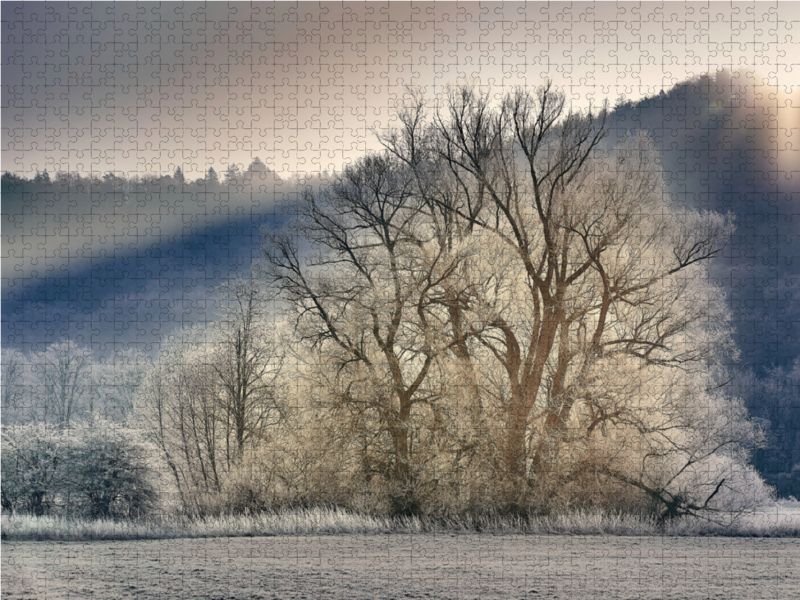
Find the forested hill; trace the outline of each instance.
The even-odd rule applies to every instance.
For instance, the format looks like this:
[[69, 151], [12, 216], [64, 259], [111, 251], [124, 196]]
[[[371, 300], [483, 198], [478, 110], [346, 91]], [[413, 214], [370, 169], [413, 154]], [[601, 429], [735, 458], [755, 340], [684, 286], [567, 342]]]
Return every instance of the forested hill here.
[[735, 213], [737, 229], [723, 258], [716, 259], [711, 270], [727, 292], [734, 319], [742, 361], [759, 377], [743, 377], [738, 383], [755, 417], [770, 421], [769, 449], [757, 452], [756, 464], [767, 480], [784, 495], [800, 495], [800, 140], [800, 94], [787, 95], [743, 72], [725, 71], [684, 82], [663, 93], [636, 103], [618, 103], [612, 115], [612, 135], [623, 137], [628, 131], [647, 130], [661, 150], [665, 177], [675, 201], [690, 207]]

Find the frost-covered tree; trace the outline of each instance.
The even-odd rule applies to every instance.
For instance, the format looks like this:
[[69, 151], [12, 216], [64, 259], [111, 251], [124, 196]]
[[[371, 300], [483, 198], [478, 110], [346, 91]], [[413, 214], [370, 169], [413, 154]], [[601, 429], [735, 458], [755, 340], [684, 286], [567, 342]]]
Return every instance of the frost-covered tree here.
[[134, 398], [148, 361], [144, 353], [134, 349], [128, 349], [95, 359], [90, 349], [75, 342], [61, 341], [50, 345], [37, 352], [25, 352], [12, 348], [2, 349], [2, 414], [4, 424], [36, 422], [61, 423], [68, 424], [71, 420], [96, 415], [122, 424], [132, 414]]
[[[467, 230], [480, 258], [470, 262], [470, 296], [465, 313], [471, 314], [473, 336], [505, 372], [494, 393], [505, 424], [498, 436], [505, 476], [515, 482], [519, 499], [532, 494], [545, 503], [573, 484], [578, 490], [589, 477], [609, 478], [641, 490], [670, 514], [707, 508], [735, 478], [709, 466], [716, 461], [746, 467], [746, 448], [760, 440], [737, 399], [716, 388], [712, 374], [735, 358], [728, 313], [721, 290], [708, 281], [707, 262], [721, 253], [732, 230], [731, 218], [712, 213], [688, 212], [673, 208], [657, 167], [659, 159], [647, 137], [632, 137], [616, 148], [603, 142], [607, 132], [605, 107], [598, 113], [566, 112], [566, 97], [546, 86], [535, 91], [519, 90], [505, 96], [498, 107], [469, 87], [452, 88], [430, 124], [425, 122], [422, 102], [401, 113], [401, 130], [382, 137], [388, 149], [419, 172], [426, 161], [415, 158], [427, 153], [435, 165], [445, 164], [460, 200], [433, 199]], [[707, 479], [685, 485], [694, 490], [691, 495], [678, 483], [692, 472]]]
[[111, 356], [108, 362], [102, 359], [94, 364], [92, 380], [96, 390], [96, 399], [95, 413], [107, 420], [120, 423], [124, 422], [133, 415], [136, 394], [150, 363], [145, 353], [133, 348], [120, 351]]
[[3, 422], [7, 424], [25, 422], [31, 418], [31, 404], [32, 400], [31, 389], [31, 361], [22, 351], [5, 347], [0, 358], [2, 365], [2, 373], [0, 377], [0, 396], [2, 400], [0, 407]]
[[248, 446], [258, 445], [268, 434], [269, 429], [277, 424], [281, 416], [276, 384], [283, 360], [281, 349], [274, 339], [274, 332], [269, 323], [269, 297], [258, 282], [252, 279], [237, 278], [221, 285], [222, 308], [216, 329], [216, 349], [211, 365], [221, 388], [219, 402], [225, 418], [226, 454], [233, 461], [240, 460]]
[[0, 488], [2, 492], [2, 506], [4, 511], [41, 515], [48, 514], [54, 509], [59, 491], [64, 489], [66, 472], [62, 465], [64, 449], [63, 438], [57, 429], [41, 423], [29, 424], [23, 425], [4, 425], [2, 432], [2, 479]]
[[158, 507], [159, 496], [157, 471], [153, 468], [156, 458], [152, 447], [144, 441], [140, 432], [99, 418], [88, 421], [80, 421], [62, 433], [67, 437], [62, 458], [62, 467], [72, 473], [64, 478], [68, 513], [93, 518], [126, 518], [147, 516]]
[[247, 470], [270, 438], [274, 428], [280, 423], [281, 409], [276, 379], [280, 372], [282, 358], [266, 320], [263, 292], [256, 283], [235, 279], [222, 288], [222, 309], [219, 322], [210, 327], [188, 329], [181, 332], [181, 338], [163, 346], [160, 356], [139, 387], [136, 402], [136, 419], [163, 459], [187, 511], [194, 512], [222, 509], [235, 481]]
[[477, 453], [482, 459], [470, 463], [478, 480], [497, 487], [496, 505], [521, 509], [621, 501], [656, 506], [664, 518], [682, 514], [715, 515], [762, 501], [770, 496], [750, 467], [748, 451], [762, 439], [739, 399], [724, 386], [727, 365], [736, 360], [729, 314], [721, 290], [708, 279], [707, 264], [722, 251], [732, 230], [732, 219], [716, 213], [679, 210], [672, 205], [658, 169], [658, 156], [647, 136], [630, 137], [617, 147], [606, 142], [606, 112], [567, 113], [565, 96], [545, 86], [534, 92], [522, 90], [506, 95], [497, 107], [470, 87], [454, 88], [429, 122], [421, 99], [400, 110], [399, 127], [381, 137], [387, 152], [365, 158], [292, 207], [293, 218], [285, 228], [265, 235], [266, 274], [293, 313], [300, 339], [322, 353], [335, 376], [328, 378], [333, 398], [350, 417], [340, 422], [340, 439], [356, 435], [365, 442], [361, 454], [372, 467], [383, 464], [391, 480], [442, 493], [448, 457]]
[[187, 510], [196, 510], [199, 495], [218, 492], [222, 489], [225, 461], [224, 432], [224, 416], [219, 403], [218, 392], [209, 355], [211, 351], [203, 342], [202, 332], [195, 331], [188, 334], [190, 340], [178, 341], [163, 349], [158, 361], [147, 375], [137, 394], [136, 420], [144, 430], [147, 438], [159, 450]]
[[761, 378], [751, 371], [746, 371], [734, 380], [740, 394], [747, 399], [755, 417], [763, 424], [767, 438], [767, 443], [763, 449], [756, 453], [756, 463], [768, 482], [775, 485], [780, 495], [800, 497], [800, 360], [796, 359], [792, 364], [767, 369]]
[[32, 369], [38, 385], [32, 390], [35, 395], [33, 399], [38, 418], [45, 422], [58, 422], [67, 424], [75, 417], [90, 415], [94, 412], [97, 389], [92, 380], [93, 370], [93, 357], [90, 349], [68, 341], [63, 341], [49, 345], [41, 352], [35, 353]]
[[[445, 313], [437, 301], [440, 283], [453, 269], [459, 257], [437, 241], [420, 200], [412, 174], [399, 161], [387, 156], [371, 156], [348, 168], [320, 193], [307, 192], [293, 210], [292, 220], [281, 229], [265, 232], [263, 248], [266, 279], [281, 293], [302, 342], [325, 350], [337, 373], [335, 400], [349, 416], [371, 428], [362, 454], [368, 474], [384, 477], [394, 488], [394, 511], [414, 511], [415, 466], [414, 461], [415, 417], [424, 405], [436, 401], [436, 391], [428, 385], [436, 357], [449, 342], [440, 334]], [[306, 245], [315, 249], [304, 257]]]

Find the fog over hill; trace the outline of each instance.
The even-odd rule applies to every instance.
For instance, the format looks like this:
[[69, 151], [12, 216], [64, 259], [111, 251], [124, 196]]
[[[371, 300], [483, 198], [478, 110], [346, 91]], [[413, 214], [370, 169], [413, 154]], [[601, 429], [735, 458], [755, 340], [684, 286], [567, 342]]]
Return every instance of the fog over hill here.
[[735, 213], [737, 229], [724, 258], [715, 263], [713, 271], [724, 285], [735, 313], [743, 360], [759, 369], [789, 364], [800, 355], [800, 286], [800, 141], [800, 93], [784, 95], [747, 73], [722, 71], [713, 76], [704, 76], [678, 85], [668, 91], [634, 104], [621, 102], [613, 112], [613, 129], [619, 137], [632, 130], [645, 130], [652, 136], [662, 153], [663, 167], [670, 192], [676, 201], [688, 207]]

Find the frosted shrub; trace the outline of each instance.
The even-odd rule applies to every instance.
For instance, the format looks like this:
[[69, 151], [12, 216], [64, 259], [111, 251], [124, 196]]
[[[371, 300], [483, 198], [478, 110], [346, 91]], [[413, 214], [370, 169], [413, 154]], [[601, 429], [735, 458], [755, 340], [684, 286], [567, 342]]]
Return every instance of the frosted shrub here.
[[55, 491], [64, 487], [64, 477], [67, 472], [63, 467], [61, 457], [63, 453], [64, 439], [57, 431], [42, 424], [31, 424], [5, 427], [2, 433], [2, 511], [33, 514], [39, 516], [47, 514], [53, 510], [56, 499]]
[[156, 476], [148, 463], [153, 451], [139, 438], [137, 432], [123, 427], [117, 427], [99, 418], [89, 422], [77, 421], [67, 428], [37, 425], [7, 427], [3, 433], [3, 510], [40, 515], [57, 514], [95, 518], [113, 518], [146, 516], [157, 506]]

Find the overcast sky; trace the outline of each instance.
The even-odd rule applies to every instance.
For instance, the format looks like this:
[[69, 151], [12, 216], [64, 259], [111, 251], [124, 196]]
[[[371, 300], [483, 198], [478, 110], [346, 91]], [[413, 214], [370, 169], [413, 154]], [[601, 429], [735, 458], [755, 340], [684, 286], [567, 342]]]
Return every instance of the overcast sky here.
[[511, 85], [536, 86], [548, 77], [566, 90], [576, 108], [622, 97], [636, 100], [699, 74], [723, 68], [753, 68], [773, 86], [764, 93], [779, 95], [800, 82], [800, 3], [556, 3], [223, 3], [2, 3], [2, 169], [29, 176], [37, 170], [90, 172], [167, 173], [179, 165], [193, 178], [211, 166], [221, 171], [231, 162], [247, 166], [256, 155], [281, 174], [335, 170], [377, 145], [370, 129], [388, 126], [394, 104], [408, 86], [419, 86], [429, 98], [441, 93], [446, 85], [471, 80], [500, 94]]

